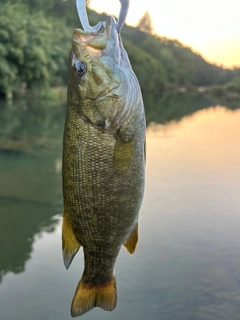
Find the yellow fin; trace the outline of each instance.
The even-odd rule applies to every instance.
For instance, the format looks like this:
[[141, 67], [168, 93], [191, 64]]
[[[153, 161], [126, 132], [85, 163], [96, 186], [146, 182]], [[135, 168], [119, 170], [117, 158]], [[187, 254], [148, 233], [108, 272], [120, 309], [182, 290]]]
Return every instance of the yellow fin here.
[[113, 275], [111, 281], [107, 282], [100, 285], [90, 285], [86, 283], [82, 280], [79, 283], [74, 296], [72, 303], [71, 309], [71, 313], [72, 317], [76, 317], [81, 315], [89, 311], [95, 307], [99, 307], [107, 311], [111, 311], [115, 308], [117, 299], [116, 288], [116, 281]]
[[63, 216], [62, 231], [62, 246], [63, 258], [66, 269], [68, 269], [74, 257], [78, 251], [81, 246], [81, 245], [77, 239], [73, 231], [70, 220], [67, 213], [65, 211]]
[[116, 172], [122, 172], [126, 170], [127, 170], [133, 158], [133, 153], [134, 141], [132, 140], [128, 142], [123, 141], [120, 135], [119, 135], [116, 142], [114, 153], [114, 168]]
[[133, 254], [137, 246], [138, 242], [138, 223], [136, 223], [136, 224], [130, 235], [124, 244], [124, 246], [130, 254]]

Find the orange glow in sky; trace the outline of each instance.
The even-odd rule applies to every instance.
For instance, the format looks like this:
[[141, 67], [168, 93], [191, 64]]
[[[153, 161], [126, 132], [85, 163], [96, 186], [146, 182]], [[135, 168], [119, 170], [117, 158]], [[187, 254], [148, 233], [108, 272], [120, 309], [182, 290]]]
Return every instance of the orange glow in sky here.
[[[190, 0], [130, 0], [130, 7], [126, 23], [130, 25], [136, 25], [147, 10], [151, 15], [155, 33], [173, 39], [177, 39], [184, 44], [191, 47], [194, 51], [200, 53], [207, 61], [223, 65], [227, 67], [240, 66], [240, 22], [238, 4], [237, 0], [220, 1], [218, 0], [203, 0], [198, 2]], [[105, 12], [111, 14], [118, 15], [120, 7], [120, 0], [90, 0], [89, 7], [99, 12]]]

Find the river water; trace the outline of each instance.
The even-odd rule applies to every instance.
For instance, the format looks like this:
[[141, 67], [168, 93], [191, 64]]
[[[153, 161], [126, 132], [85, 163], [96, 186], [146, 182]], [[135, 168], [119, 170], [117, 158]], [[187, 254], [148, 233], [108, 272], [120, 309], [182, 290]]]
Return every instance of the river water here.
[[[81, 319], [180, 320], [240, 320], [240, 111], [237, 106], [224, 106], [213, 102], [202, 96], [191, 98], [181, 95], [165, 98], [147, 105], [147, 149], [146, 190], [139, 223], [139, 246], [131, 257], [123, 247], [116, 263], [118, 302], [114, 312], [106, 312], [98, 308], [84, 315]], [[62, 138], [65, 107], [47, 101], [21, 102], [9, 104], [0, 103], [0, 320], [48, 320], [53, 319], [64, 320], [71, 319], [70, 306], [74, 292], [83, 270], [83, 258], [81, 249], [67, 272], [63, 266], [61, 251], [61, 225], [62, 211], [61, 166]]]

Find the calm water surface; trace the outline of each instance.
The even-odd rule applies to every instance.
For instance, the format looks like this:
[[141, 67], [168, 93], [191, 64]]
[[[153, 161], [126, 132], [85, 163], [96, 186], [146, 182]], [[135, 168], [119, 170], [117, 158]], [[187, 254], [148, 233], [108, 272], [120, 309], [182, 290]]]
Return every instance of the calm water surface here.
[[[116, 309], [111, 313], [96, 309], [83, 316], [82, 319], [179, 320], [231, 320], [240, 319], [240, 132], [240, 110], [231, 110], [221, 106], [211, 106], [203, 99], [201, 107], [196, 107], [200, 100], [185, 101], [178, 98], [170, 103], [165, 101], [154, 116], [153, 107], [148, 109], [146, 190], [140, 218], [139, 245], [134, 255], [130, 256], [123, 247], [117, 262], [116, 267], [118, 302]], [[64, 106], [50, 106], [44, 101], [40, 103], [24, 103], [0, 106], [0, 288], [0, 320], [43, 320], [53, 319], [64, 320], [71, 319], [69, 310], [74, 292], [83, 270], [83, 258], [81, 249], [67, 272], [64, 267], [61, 254], [61, 227], [62, 205], [61, 180], [61, 143], [64, 119]]]

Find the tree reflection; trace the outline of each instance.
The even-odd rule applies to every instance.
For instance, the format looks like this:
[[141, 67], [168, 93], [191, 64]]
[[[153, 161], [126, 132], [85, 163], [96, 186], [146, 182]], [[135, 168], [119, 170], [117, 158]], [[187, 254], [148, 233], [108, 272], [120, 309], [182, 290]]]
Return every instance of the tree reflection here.
[[57, 222], [55, 216], [62, 213], [61, 169], [59, 166], [61, 162], [62, 136], [64, 121], [64, 109], [63, 105], [49, 106], [47, 102], [21, 102], [17, 104], [14, 103], [5, 105], [1, 105], [0, 114], [0, 214], [1, 221], [0, 226], [0, 250], [1, 254], [0, 265], [0, 280], [5, 273], [10, 272], [18, 273], [23, 271], [26, 261], [31, 258], [32, 247], [35, 236], [45, 230], [52, 232], [55, 227]]
[[188, 94], [182, 93], [178, 93], [174, 94], [170, 93], [157, 98], [151, 95], [144, 95], [144, 101], [146, 113], [147, 124], [154, 122], [163, 124], [167, 123], [171, 121], [180, 121], [184, 117], [191, 115], [197, 111], [209, 108], [216, 105], [220, 105], [224, 106], [228, 109], [233, 110], [240, 108], [238, 101], [217, 100], [205, 94], [199, 93], [193, 93]]

